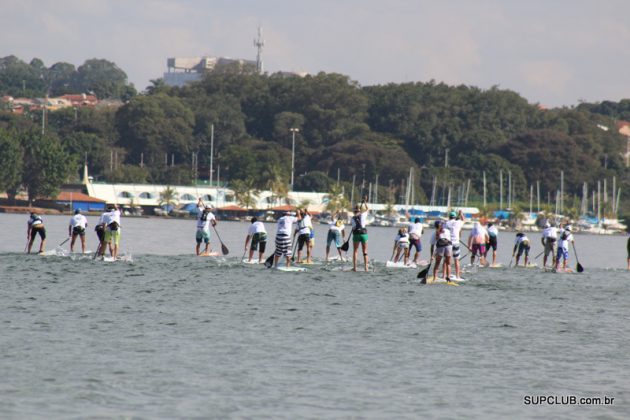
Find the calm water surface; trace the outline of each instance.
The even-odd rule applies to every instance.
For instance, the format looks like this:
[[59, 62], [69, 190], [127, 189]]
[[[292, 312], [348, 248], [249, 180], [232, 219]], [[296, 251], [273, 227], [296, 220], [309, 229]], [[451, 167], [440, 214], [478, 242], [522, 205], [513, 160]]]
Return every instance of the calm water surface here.
[[[0, 295], [0, 418], [194, 418], [567, 418], [627, 418], [630, 411], [629, 327], [626, 319], [630, 309], [630, 274], [625, 271], [625, 237], [576, 236], [576, 244], [585, 273], [579, 275], [546, 273], [535, 269], [482, 269], [465, 274], [469, 281], [460, 287], [417, 285], [414, 270], [387, 270], [383, 263], [391, 254], [395, 228], [370, 228], [370, 253], [376, 260], [375, 273], [342, 272], [343, 265], [312, 265], [306, 273], [282, 273], [240, 264], [247, 223], [219, 223], [219, 233], [231, 252], [227, 258], [194, 258], [194, 220], [124, 219], [122, 249], [133, 256], [133, 262], [108, 263], [87, 258], [24, 256], [26, 215], [0, 215], [0, 276], [2, 287]], [[613, 406], [524, 405], [524, 396], [615, 397]], [[45, 217], [51, 249], [66, 238], [68, 217]], [[513, 234], [501, 233], [500, 261], [509, 263]], [[316, 257], [323, 257], [325, 226], [317, 227]], [[540, 250], [538, 235], [532, 235], [535, 256]], [[91, 228], [88, 247], [94, 250], [96, 243]]]

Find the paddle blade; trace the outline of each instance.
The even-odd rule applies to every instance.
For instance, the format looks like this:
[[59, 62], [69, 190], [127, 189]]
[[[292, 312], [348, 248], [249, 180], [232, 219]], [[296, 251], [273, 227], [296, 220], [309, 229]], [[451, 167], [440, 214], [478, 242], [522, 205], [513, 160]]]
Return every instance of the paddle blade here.
[[431, 266], [431, 263], [429, 263], [429, 265], [418, 273], [417, 278], [422, 279], [426, 282], [426, 278], [428, 273]]
[[584, 271], [584, 269], [582, 265], [578, 262], [577, 265], [577, 272], [580, 273]]
[[266, 259], [264, 264], [266, 268], [271, 268], [273, 264], [274, 256], [274, 254], [272, 254]]
[[229, 250], [222, 242], [221, 247], [223, 256], [224, 255], [228, 255], [229, 254]]
[[349, 238], [347, 241], [343, 243], [340, 249], [345, 252], [347, 252], [349, 248]]

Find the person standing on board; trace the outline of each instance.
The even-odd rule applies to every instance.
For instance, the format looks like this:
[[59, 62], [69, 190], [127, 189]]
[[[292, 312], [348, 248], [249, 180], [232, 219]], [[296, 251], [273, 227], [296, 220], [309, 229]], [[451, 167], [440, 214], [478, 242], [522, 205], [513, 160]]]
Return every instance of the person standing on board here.
[[517, 232], [515, 242], [513, 249], [512, 257], [516, 254], [515, 266], [518, 267], [520, 258], [524, 253], [523, 267], [528, 267], [528, 260], [530, 248], [530, 242], [528, 237], [522, 232]]
[[486, 243], [486, 247], [484, 257], [487, 262], [487, 254], [492, 248], [492, 266], [496, 266], [496, 259], [498, 244], [498, 230], [496, 226], [495, 226], [493, 222], [488, 222], [487, 224], [488, 242]]
[[312, 259], [313, 251], [315, 243], [315, 234], [312, 222], [312, 218], [306, 206], [302, 211], [305, 226], [309, 228], [309, 239], [307, 243], [307, 264], [312, 264]]
[[95, 227], [95, 231], [99, 240], [99, 243], [96, 254], [99, 256], [104, 256], [105, 252], [105, 231], [106, 223], [109, 218], [109, 208], [107, 208], [105, 212], [102, 213], [96, 226]]
[[446, 223], [439, 220], [434, 222], [435, 230], [432, 236], [431, 241], [431, 252], [432, 258], [435, 258], [435, 263], [433, 269], [433, 282], [437, 279], [440, 264], [443, 260], [443, 274], [446, 281], [450, 281], [450, 261], [452, 254], [452, 244], [451, 240], [452, 236], [451, 232], [446, 227]]
[[40, 216], [32, 212], [29, 219], [27, 223], [27, 237], [28, 245], [27, 252], [30, 254], [34, 241], [36, 236], [39, 235], [41, 240], [39, 249], [38, 253], [43, 253], [44, 251], [46, 239], [46, 230], [44, 225], [43, 220]]
[[77, 236], [79, 236], [81, 241], [81, 245], [82, 253], [85, 253], [85, 232], [88, 224], [85, 216], [81, 214], [80, 209], [76, 209], [73, 216], [70, 221], [68, 231], [71, 238], [70, 248], [70, 252], [73, 252], [74, 246]]
[[402, 253], [404, 265], [408, 265], [410, 249], [410, 237], [408, 233], [406, 228], [400, 228], [395, 238], [394, 245], [394, 249], [395, 255], [393, 260], [394, 264], [398, 262]]
[[558, 234], [558, 231], [556, 227], [551, 225], [549, 222], [546, 222], [542, 233], [541, 241], [544, 248], [543, 268], [547, 266], [547, 262], [549, 254], [551, 254], [552, 262], [551, 266], [555, 267], [556, 263], [556, 246]]
[[488, 241], [488, 234], [486, 230], [481, 225], [479, 221], [474, 222], [473, 227], [469, 235], [468, 242], [468, 246], [471, 251], [471, 265], [473, 265], [476, 256], [479, 256], [479, 260], [480, 264], [485, 266], [487, 263], [484, 256], [485, 254], [485, 245]]
[[115, 260], [118, 258], [119, 246], [121, 234], [121, 211], [118, 206], [115, 204], [110, 206], [110, 210], [104, 219], [105, 224], [104, 243], [108, 245], [111, 257]]
[[339, 261], [344, 261], [341, 248], [342, 244], [342, 240], [345, 235], [344, 223], [339, 212], [338, 212], [332, 221], [328, 223], [328, 229], [326, 245], [326, 262], [330, 261], [329, 260], [329, 255], [331, 244], [335, 243], [334, 244], [337, 249], [339, 256]]
[[414, 222], [409, 224], [409, 228], [408, 229], [410, 241], [409, 253], [411, 253], [412, 249], [415, 248], [415, 253], [413, 259], [413, 263], [418, 264], [421, 250], [422, 251], [421, 238], [423, 231], [423, 226], [419, 218], [415, 218]]
[[291, 244], [291, 239], [293, 224], [296, 220], [296, 217], [292, 216], [289, 212], [285, 212], [282, 217], [279, 218], [277, 222], [277, 229], [275, 241], [274, 261], [274, 265], [277, 269], [280, 256], [284, 256], [286, 267], [290, 266], [292, 253]]
[[263, 257], [266, 247], [267, 237], [267, 233], [265, 228], [263, 222], [259, 221], [255, 216], [251, 220], [251, 224], [248, 230], [248, 234], [246, 238], [245, 245], [245, 249], [246, 251], [251, 237], [251, 246], [249, 249], [249, 255], [248, 262], [251, 262], [253, 257], [254, 251], [258, 250], [259, 254], [258, 263], [262, 264], [264, 262]]
[[[197, 204], [197, 216], [196, 233], [195, 237], [196, 241], [196, 255], [208, 255], [210, 252], [210, 224], [214, 227], [217, 223], [214, 215], [211, 211], [210, 206], [205, 206], [200, 197]], [[205, 248], [203, 254], [200, 254], [200, 249], [202, 241], [205, 243]]]
[[306, 247], [306, 263], [309, 264], [311, 256], [310, 253], [310, 245], [309, 245], [311, 238], [311, 229], [308, 224], [310, 223], [310, 218], [304, 210], [298, 209], [297, 212], [297, 259], [296, 263], [302, 263], [302, 251], [305, 245]]
[[563, 271], [567, 270], [567, 264], [569, 256], [569, 243], [573, 243], [574, 239], [572, 234], [570, 225], [566, 225], [559, 235], [555, 269], [558, 271], [561, 257], [563, 261], [562, 266]]
[[446, 223], [445, 228], [451, 232], [452, 254], [452, 258], [450, 258], [454, 261], [455, 273], [455, 277], [460, 279], [461, 275], [461, 270], [459, 258], [460, 254], [460, 250], [461, 230], [464, 223], [463, 218], [463, 214], [460, 209], [459, 212], [451, 211], [449, 214], [449, 219]]
[[367, 216], [368, 212], [367, 199], [364, 197], [361, 204], [354, 207], [354, 215], [351, 220], [352, 224], [353, 255], [353, 271], [357, 271], [357, 259], [359, 244], [361, 245], [364, 261], [364, 268], [367, 273], [368, 269], [368, 265], [369, 261], [368, 254]]

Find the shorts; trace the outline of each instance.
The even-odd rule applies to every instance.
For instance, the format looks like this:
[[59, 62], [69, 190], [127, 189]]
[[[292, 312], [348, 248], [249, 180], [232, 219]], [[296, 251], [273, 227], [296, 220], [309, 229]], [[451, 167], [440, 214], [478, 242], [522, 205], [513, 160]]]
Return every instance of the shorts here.
[[415, 247], [417, 252], [421, 252], [422, 248], [421, 242], [420, 238], [410, 238], [410, 250], [414, 248]]
[[367, 233], [353, 233], [352, 237], [353, 239], [353, 243], [358, 243], [367, 244], [368, 240], [368, 236]]
[[556, 240], [550, 241], [548, 237], [545, 241], [544, 252], [545, 257], [547, 257], [550, 253], [555, 256], [556, 250]]
[[472, 256], [480, 256], [485, 254], [485, 244], [473, 244], [471, 250]]
[[251, 246], [251, 250], [258, 250], [262, 253], [264, 253], [266, 248], [267, 235], [263, 232], [258, 232], [253, 235], [252, 238]]
[[397, 245], [398, 248], [403, 249], [409, 249], [410, 245], [409, 242], [398, 242]]
[[298, 251], [302, 251], [303, 248], [306, 243], [307, 247], [310, 241], [310, 233], [306, 233], [304, 234], [300, 234], [298, 237]]
[[327, 236], [327, 241], [326, 243], [328, 248], [334, 241], [336, 248], [340, 248], [342, 244], [342, 241], [341, 232], [337, 230], [329, 230]]
[[103, 242], [104, 240], [104, 229], [102, 225], [98, 225], [95, 227], [95, 231], [100, 242]]
[[526, 257], [529, 255], [530, 247], [530, 245], [525, 243], [521, 242], [518, 247], [517, 257], [519, 257], [524, 253]]
[[73, 235], [76, 235], [85, 236], [85, 228], [79, 226], [75, 226], [72, 230]]
[[120, 230], [114, 230], [114, 231], [107, 229], [104, 234], [104, 242], [106, 243], [110, 243], [113, 245], [118, 245], [120, 241], [120, 237], [121, 235]]
[[563, 261], [567, 261], [569, 257], [569, 254], [568, 249], [566, 249], [562, 247], [558, 247], [557, 252], [557, 261], [558, 261], [562, 258], [565, 260]]
[[448, 245], [446, 246], [440, 247], [436, 247], [434, 251], [434, 256], [452, 257], [452, 245]]
[[291, 246], [291, 239], [289, 235], [283, 234], [277, 234], [275, 240], [275, 244], [276, 248], [274, 254], [274, 255], [278, 256], [282, 256], [291, 257], [292, 253]]
[[452, 255], [454, 258], [458, 258], [460, 255], [460, 249], [459, 245], [452, 245]]
[[32, 238], [35, 238], [36, 235], [39, 234], [42, 241], [46, 239], [46, 231], [44, 227], [40, 228], [32, 228], [31, 233]]
[[196, 243], [200, 245], [202, 241], [207, 244], [208, 244], [210, 240], [210, 236], [209, 232], [203, 229], [198, 229], [196, 233]]
[[489, 241], [486, 245], [487, 250], [489, 250], [491, 247], [495, 252], [497, 249], [498, 245], [496, 236], [491, 236], [489, 237]]

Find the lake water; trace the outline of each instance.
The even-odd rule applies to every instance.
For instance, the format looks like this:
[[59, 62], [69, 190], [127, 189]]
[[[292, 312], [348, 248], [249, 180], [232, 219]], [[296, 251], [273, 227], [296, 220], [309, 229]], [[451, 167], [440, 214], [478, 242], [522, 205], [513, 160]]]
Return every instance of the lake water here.
[[[457, 287], [442, 285], [422, 286], [415, 277], [417, 270], [385, 269], [384, 264], [391, 254], [396, 228], [370, 228], [370, 255], [376, 260], [374, 273], [341, 272], [342, 265], [313, 265], [304, 273], [285, 273], [239, 264], [248, 223], [219, 222], [218, 229], [231, 254], [226, 258], [194, 258], [194, 220], [124, 219], [121, 247], [134, 261], [110, 263], [84, 258], [43, 257], [24, 254], [27, 215], [0, 214], [0, 276], [2, 288], [0, 295], [0, 418], [272, 418], [277, 419], [320, 418], [627, 418], [630, 411], [629, 327], [626, 318], [630, 310], [630, 273], [626, 272], [625, 237], [576, 235], [576, 244], [584, 274], [553, 274], [534, 269], [481, 269], [464, 274], [468, 281]], [[523, 402], [541, 396], [614, 398], [613, 405], [531, 405]], [[69, 217], [46, 216], [49, 250], [66, 238]], [[499, 261], [509, 263], [514, 234], [501, 232]], [[322, 258], [326, 226], [316, 226], [316, 258]], [[540, 252], [539, 235], [532, 235], [534, 256]], [[89, 229], [88, 249], [96, 248], [95, 234]]]

